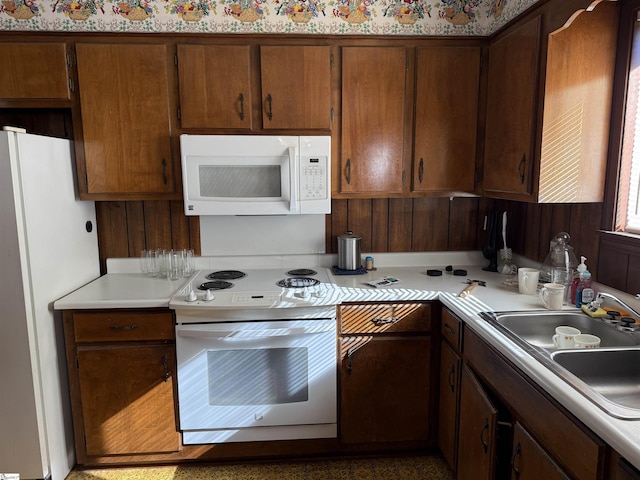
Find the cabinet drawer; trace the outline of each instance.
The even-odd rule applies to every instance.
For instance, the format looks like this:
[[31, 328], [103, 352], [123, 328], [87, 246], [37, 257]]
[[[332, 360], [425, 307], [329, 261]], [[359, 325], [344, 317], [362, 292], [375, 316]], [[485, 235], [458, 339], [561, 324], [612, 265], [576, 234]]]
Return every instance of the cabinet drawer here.
[[459, 353], [461, 349], [461, 321], [456, 317], [447, 309], [443, 309], [442, 315], [441, 330], [442, 337]]
[[90, 313], [74, 313], [75, 338], [77, 342], [102, 342], [125, 341], [166, 340], [174, 340], [174, 325], [172, 312], [94, 312]]
[[364, 304], [344, 305], [340, 307], [341, 330], [342, 334], [363, 333], [428, 332], [431, 328], [431, 311], [432, 305], [428, 303], [392, 303], [376, 304]]

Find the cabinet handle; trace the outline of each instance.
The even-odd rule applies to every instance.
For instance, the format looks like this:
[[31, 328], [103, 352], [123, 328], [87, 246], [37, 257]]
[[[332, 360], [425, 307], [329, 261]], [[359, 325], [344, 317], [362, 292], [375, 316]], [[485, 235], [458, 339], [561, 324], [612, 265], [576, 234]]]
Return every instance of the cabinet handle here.
[[111, 324], [110, 329], [116, 331], [128, 331], [133, 330], [138, 328], [139, 327], [135, 324], [130, 324], [132, 325], [119, 326], [121, 325], [112, 325]]
[[370, 320], [375, 326], [379, 326], [387, 324], [392, 324], [398, 321], [400, 319], [396, 317], [391, 317], [389, 318], [374, 318]]
[[350, 184], [351, 180], [351, 164], [350, 159], [347, 159], [346, 164], [346, 180], [347, 184]]
[[511, 460], [511, 465], [514, 475], [514, 479], [516, 480], [519, 478], [520, 472], [519, 468], [516, 465], [516, 459], [520, 456], [521, 452], [521, 446], [520, 442], [518, 442], [514, 450]]
[[422, 183], [424, 178], [424, 159], [422, 158], [420, 158], [419, 169], [418, 178], [419, 176], [419, 183]]
[[353, 351], [350, 349], [349, 349], [346, 354], [347, 364], [347, 371], [350, 375], [352, 372], [353, 367], [352, 360]]
[[523, 154], [523, 155], [520, 162], [518, 166], [518, 170], [520, 177], [521, 184], [524, 184], [525, 178], [525, 172], [526, 158], [526, 154]]
[[268, 109], [267, 110], [267, 116], [270, 121], [271, 121], [273, 116], [272, 109], [272, 98], [271, 94], [267, 94], [267, 97], [266, 97]]
[[166, 169], [167, 165], [166, 166], [166, 161], [163, 157], [162, 162], [162, 173], [163, 183], [166, 185], [168, 182], [168, 178], [166, 173]]
[[244, 97], [242, 93], [240, 93], [239, 97], [240, 107], [240, 111], [239, 115], [241, 120], [244, 120], [245, 118], [244, 105]]
[[487, 432], [489, 427], [489, 423], [488, 419], [485, 419], [482, 430], [481, 429], [480, 436], [480, 440], [482, 444], [484, 452], [485, 453], [487, 453], [489, 444], [484, 440], [484, 434], [486, 430]]
[[448, 376], [448, 382], [452, 393], [455, 389], [454, 377], [455, 373], [455, 365], [452, 365]]
[[445, 323], [443, 327], [446, 332], [450, 335], [453, 335], [455, 332], [455, 330], [447, 324]]
[[171, 376], [171, 372], [169, 371], [168, 364], [168, 359], [167, 355], [164, 355], [162, 361], [164, 369], [164, 374], [163, 378], [164, 382], [167, 382]]

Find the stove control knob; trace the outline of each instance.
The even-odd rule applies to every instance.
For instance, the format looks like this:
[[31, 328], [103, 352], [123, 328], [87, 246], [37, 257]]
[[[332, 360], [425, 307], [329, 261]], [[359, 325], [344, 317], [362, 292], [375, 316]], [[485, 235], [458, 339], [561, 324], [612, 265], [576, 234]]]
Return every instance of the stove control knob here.
[[207, 289], [203, 297], [203, 300], [208, 302], [213, 300], [214, 299], [214, 295], [212, 293], [210, 289]]
[[294, 292], [294, 296], [300, 298], [307, 298], [309, 295], [309, 291], [308, 293], [307, 288], [302, 288], [300, 291], [296, 292]]
[[197, 296], [194, 290], [190, 290], [188, 294], [186, 295], [185, 300], [185, 301], [189, 302], [193, 302], [197, 301]]

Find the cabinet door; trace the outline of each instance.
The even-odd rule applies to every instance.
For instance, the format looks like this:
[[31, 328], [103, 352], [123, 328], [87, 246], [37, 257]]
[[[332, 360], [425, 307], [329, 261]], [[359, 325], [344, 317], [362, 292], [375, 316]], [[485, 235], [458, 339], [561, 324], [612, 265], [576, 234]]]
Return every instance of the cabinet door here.
[[341, 338], [342, 360], [340, 382], [340, 440], [346, 444], [383, 442], [426, 441], [429, 433], [430, 353], [430, 337], [389, 337], [355, 336]]
[[456, 466], [456, 451], [458, 407], [460, 388], [460, 371], [461, 359], [444, 340], [441, 345], [440, 368], [439, 403], [438, 444], [441, 452], [445, 460], [454, 471]]
[[420, 192], [441, 191], [473, 191], [475, 175], [476, 141], [480, 63], [480, 49], [472, 47], [466, 48], [420, 48], [417, 52], [416, 77], [416, 100], [412, 191]]
[[494, 478], [497, 422], [497, 411], [479, 383], [475, 376], [467, 366], [463, 366], [461, 376], [461, 387], [458, 444], [457, 480], [488, 480]]
[[180, 45], [179, 45], [177, 46], [178, 62], [181, 122], [182, 128], [226, 128], [251, 129], [250, 50], [249, 46]]
[[402, 194], [404, 185], [403, 145], [404, 135], [406, 78], [407, 64], [406, 50], [402, 47], [344, 47], [342, 51], [342, 148], [340, 170], [340, 193]]
[[261, 64], [261, 76], [263, 111], [263, 128], [268, 129], [322, 129], [329, 130], [331, 126], [331, 54], [330, 47], [324, 46], [261, 46], [260, 50]]
[[67, 68], [67, 59], [65, 43], [1, 43], [0, 48], [0, 98], [7, 99], [69, 99], [69, 76]]
[[568, 480], [569, 478], [556, 463], [518, 422], [514, 428], [513, 451], [511, 461], [511, 478], [514, 480]]
[[487, 104], [487, 117], [485, 139], [485, 153], [483, 173], [484, 190], [489, 191], [528, 194], [532, 192], [533, 146], [535, 134], [535, 110], [538, 74], [540, 33], [540, 17], [536, 17], [490, 45], [489, 60]]
[[166, 45], [118, 44], [76, 44], [83, 135], [84, 157], [86, 168], [88, 194], [116, 194], [171, 193], [175, 191], [172, 161], [169, 101], [171, 94], [169, 83], [168, 53]]
[[174, 381], [175, 363], [174, 346], [114, 347], [100, 348], [78, 347], [77, 359], [87, 455], [108, 455], [170, 452], [179, 450], [180, 438], [177, 429], [174, 402]]

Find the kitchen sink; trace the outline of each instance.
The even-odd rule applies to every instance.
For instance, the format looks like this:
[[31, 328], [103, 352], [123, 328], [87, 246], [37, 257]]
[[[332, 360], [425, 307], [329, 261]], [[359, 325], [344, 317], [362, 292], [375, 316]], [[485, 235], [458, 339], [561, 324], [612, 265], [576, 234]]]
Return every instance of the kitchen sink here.
[[490, 323], [495, 323], [512, 334], [533, 346], [548, 349], [555, 349], [552, 338], [555, 333], [555, 328], [562, 325], [569, 326], [579, 329], [583, 333], [593, 334], [601, 338], [601, 347], [617, 347], [640, 346], [640, 337], [616, 329], [601, 319], [591, 317], [580, 311], [573, 312], [569, 311], [550, 312], [546, 311], [536, 311], [532, 312], [511, 312], [483, 313], [483, 318], [487, 319], [487, 316], [492, 316]]
[[553, 361], [579, 379], [595, 393], [613, 404], [620, 410], [631, 410], [627, 413], [635, 417], [640, 416], [640, 347], [632, 349], [614, 349], [564, 350], [555, 352], [551, 356]]
[[[593, 318], [579, 311], [550, 311], [549, 310], [528, 312], [482, 312], [480, 316], [550, 370], [611, 416], [624, 419], [640, 419], [640, 333], [620, 331], [600, 318]], [[555, 347], [552, 340], [556, 327], [561, 325], [572, 326], [584, 333], [590, 333], [601, 338], [601, 348], [589, 349], [560, 349]]]

